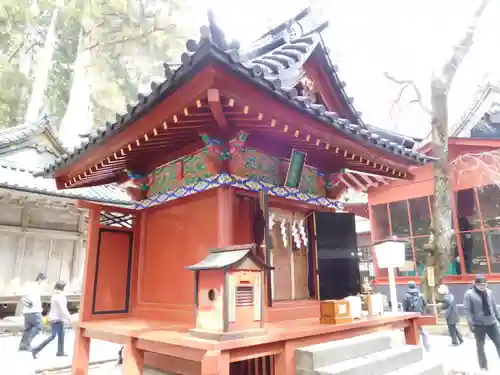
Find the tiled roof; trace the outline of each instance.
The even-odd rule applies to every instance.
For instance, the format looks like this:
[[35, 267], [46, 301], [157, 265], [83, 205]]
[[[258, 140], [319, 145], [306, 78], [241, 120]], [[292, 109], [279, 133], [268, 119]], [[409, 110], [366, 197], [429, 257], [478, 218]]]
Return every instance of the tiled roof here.
[[369, 126], [353, 124], [348, 120], [339, 117], [338, 113], [327, 111], [323, 105], [311, 103], [308, 98], [300, 96], [290, 83], [299, 73], [304, 63], [313, 51], [321, 42], [321, 37], [316, 29], [306, 32], [302, 30], [300, 35], [290, 35], [298, 32], [294, 31], [282, 37], [270, 41], [258, 49], [260, 55], [247, 51], [241, 50], [236, 43], [226, 44], [219, 28], [212, 21], [208, 27], [202, 27], [200, 41], [189, 40], [185, 43], [187, 51], [182, 54], [180, 67], [174, 71], [165, 63], [165, 81], [151, 83], [151, 92], [147, 95], [139, 94], [136, 102], [128, 106], [125, 115], [117, 114], [115, 122], [106, 124], [91, 135], [82, 145], [44, 169], [43, 175], [53, 176], [57, 170], [74, 162], [116, 133], [124, 130], [191, 79], [205, 66], [214, 61], [222, 65], [229, 71], [251, 82], [259, 88], [268, 92], [277, 99], [303, 113], [340, 131], [346, 136], [357, 141], [400, 156], [413, 164], [427, 163], [431, 158], [385, 136], [381, 130], [371, 131]]
[[22, 141], [30, 137], [35, 135], [40, 134], [45, 131], [48, 132], [55, 142], [63, 151], [65, 148], [54, 133], [54, 130], [51, 125], [48, 117], [45, 116], [34, 122], [26, 123], [12, 127], [0, 130], [0, 147], [1, 147]]
[[80, 188], [64, 190], [58, 190], [55, 183], [54, 178], [34, 177], [34, 171], [23, 168], [12, 166], [0, 161], [0, 188], [4, 188], [35, 193], [75, 199], [80, 199], [111, 204], [126, 205], [131, 205], [132, 203], [130, 199], [124, 190], [114, 185], [108, 185], [86, 188]]

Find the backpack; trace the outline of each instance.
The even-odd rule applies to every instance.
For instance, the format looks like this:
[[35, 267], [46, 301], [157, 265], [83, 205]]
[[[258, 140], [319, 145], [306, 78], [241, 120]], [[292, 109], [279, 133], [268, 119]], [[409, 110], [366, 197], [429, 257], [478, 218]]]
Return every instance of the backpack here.
[[408, 312], [418, 312], [422, 313], [424, 309], [424, 305], [422, 296], [419, 294], [408, 294]]

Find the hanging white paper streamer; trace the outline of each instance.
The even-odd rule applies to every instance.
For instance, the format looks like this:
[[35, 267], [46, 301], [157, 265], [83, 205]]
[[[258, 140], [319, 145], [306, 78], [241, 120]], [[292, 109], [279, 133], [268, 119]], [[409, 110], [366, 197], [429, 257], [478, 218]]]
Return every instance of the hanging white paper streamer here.
[[281, 231], [283, 242], [285, 249], [288, 245], [288, 240], [286, 224], [286, 219], [284, 218], [282, 218], [281, 223]]
[[308, 239], [305, 226], [304, 220], [302, 219], [299, 223], [299, 229], [302, 240], [303, 243], [306, 248], [308, 247]]

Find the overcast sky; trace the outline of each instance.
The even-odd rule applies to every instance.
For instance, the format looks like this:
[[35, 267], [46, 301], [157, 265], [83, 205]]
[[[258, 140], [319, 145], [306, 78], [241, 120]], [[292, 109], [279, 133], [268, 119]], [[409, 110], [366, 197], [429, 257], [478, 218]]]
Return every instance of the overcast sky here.
[[[382, 76], [385, 71], [401, 79], [413, 79], [427, 99], [429, 78], [433, 70], [440, 66], [449, 56], [452, 47], [463, 35], [466, 27], [481, 0], [329, 0], [323, 10], [323, 18], [330, 21], [330, 26], [323, 34], [333, 62], [338, 65], [340, 78], [347, 83], [346, 90], [348, 95], [355, 98], [355, 107], [363, 113], [363, 119], [367, 123], [415, 136], [425, 137], [430, 129], [427, 115], [417, 106], [408, 102], [415, 97], [410, 90], [398, 106], [391, 112], [393, 101], [398, 93], [399, 87]], [[496, 53], [500, 26], [500, 0], [492, 0], [480, 22], [475, 45], [459, 73], [450, 95], [450, 122], [457, 122], [472, 104], [479, 85], [495, 78], [495, 67], [500, 61], [500, 54]], [[307, 0], [255, 0], [248, 2], [229, 0], [209, 0], [210, 6], [214, 9], [218, 24], [224, 29], [229, 39], [237, 39], [243, 44], [253, 41], [265, 30], [270, 19], [281, 21], [290, 17], [309, 4]]]

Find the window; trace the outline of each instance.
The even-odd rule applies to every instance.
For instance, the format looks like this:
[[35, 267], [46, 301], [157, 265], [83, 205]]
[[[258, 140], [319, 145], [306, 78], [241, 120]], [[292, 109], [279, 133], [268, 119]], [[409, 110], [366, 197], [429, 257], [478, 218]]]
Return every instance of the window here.
[[394, 202], [389, 204], [390, 217], [390, 221], [392, 229], [392, 236], [403, 237], [410, 237], [410, 230], [407, 200], [403, 201]]
[[390, 231], [389, 218], [387, 204], [381, 204], [372, 206], [371, 211], [371, 223], [373, 226], [374, 235], [376, 240], [381, 240], [386, 239], [390, 237]]
[[477, 194], [482, 218], [482, 223], [484, 228], [495, 228], [500, 227], [500, 188], [496, 185], [490, 185], [481, 188], [477, 190]]
[[[385, 239], [392, 236], [396, 236], [409, 242], [405, 250], [405, 258], [406, 262], [403, 267], [399, 267], [398, 272], [398, 276], [415, 276], [424, 274], [426, 253], [424, 247], [429, 241], [431, 226], [431, 209], [432, 197], [426, 196], [406, 200], [372, 206], [372, 228], [376, 227], [375, 236], [375, 240]], [[459, 274], [460, 268], [455, 256], [449, 258], [446, 273], [448, 275]], [[389, 219], [387, 225], [375, 222], [380, 217]], [[378, 275], [382, 277], [387, 277], [386, 269], [378, 270]], [[384, 212], [384, 208], [389, 209], [390, 215]], [[385, 227], [390, 230], [384, 232]], [[379, 234], [384, 234], [383, 239]]]
[[275, 268], [272, 272], [272, 290], [273, 300], [287, 300], [310, 299], [309, 295], [308, 278], [309, 274], [308, 265], [308, 237], [307, 228], [304, 215], [287, 211], [273, 210], [270, 216], [270, 247], [271, 255], [270, 264]]
[[410, 213], [412, 230], [412, 235], [415, 236], [430, 235], [431, 222], [429, 206], [430, 203], [428, 197], [422, 197], [420, 198], [410, 199], [409, 202]]
[[466, 189], [456, 192], [455, 197], [456, 206], [457, 214], [459, 222], [459, 226], [460, 232], [467, 231], [481, 227], [479, 213], [475, 197], [475, 193], [473, 189]]
[[253, 306], [254, 302], [254, 290], [253, 286], [243, 286], [241, 285], [236, 288], [236, 306]]
[[488, 259], [490, 263], [491, 273], [500, 273], [500, 230], [490, 230], [485, 232], [485, 236], [486, 244], [488, 252]]

